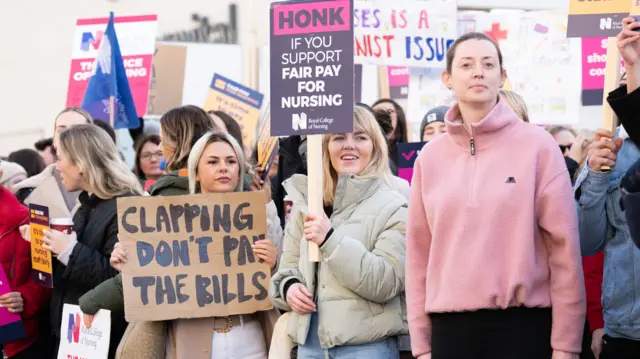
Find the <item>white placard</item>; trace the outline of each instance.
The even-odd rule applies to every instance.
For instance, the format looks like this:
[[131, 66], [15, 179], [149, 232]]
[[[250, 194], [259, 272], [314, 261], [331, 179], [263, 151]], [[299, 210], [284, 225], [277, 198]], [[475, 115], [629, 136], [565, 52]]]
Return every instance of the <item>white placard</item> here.
[[60, 344], [58, 352], [58, 359], [108, 359], [111, 324], [110, 311], [106, 310], [101, 310], [96, 314], [90, 329], [85, 326], [82, 312], [79, 306], [75, 305], [65, 304], [63, 310]]
[[390, 66], [403, 66], [417, 68], [443, 68], [446, 61], [446, 52], [456, 38], [457, 28], [457, 7], [456, 0], [354, 0], [355, 61], [359, 64], [370, 64]]

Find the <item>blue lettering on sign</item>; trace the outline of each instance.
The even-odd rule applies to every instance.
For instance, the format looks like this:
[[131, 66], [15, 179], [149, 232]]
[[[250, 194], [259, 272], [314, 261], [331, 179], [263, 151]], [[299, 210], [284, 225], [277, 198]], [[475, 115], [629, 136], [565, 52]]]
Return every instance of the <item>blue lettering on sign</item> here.
[[444, 61], [447, 51], [455, 41], [452, 39], [439, 38], [416, 36], [407, 36], [405, 39], [406, 58], [417, 60], [435, 61], [439, 62]]

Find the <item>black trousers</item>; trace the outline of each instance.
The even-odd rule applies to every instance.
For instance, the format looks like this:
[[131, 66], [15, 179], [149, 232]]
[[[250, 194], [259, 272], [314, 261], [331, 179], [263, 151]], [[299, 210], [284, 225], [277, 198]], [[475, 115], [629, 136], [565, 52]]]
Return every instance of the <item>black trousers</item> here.
[[552, 318], [550, 308], [529, 308], [519, 307], [502, 310], [481, 310], [473, 312], [446, 313], [430, 314], [432, 325], [432, 359], [549, 359], [553, 355], [550, 343]]
[[613, 338], [605, 334], [604, 339], [605, 343], [601, 354], [599, 359], [640, 359], [640, 341], [636, 341], [628, 339], [618, 338]]

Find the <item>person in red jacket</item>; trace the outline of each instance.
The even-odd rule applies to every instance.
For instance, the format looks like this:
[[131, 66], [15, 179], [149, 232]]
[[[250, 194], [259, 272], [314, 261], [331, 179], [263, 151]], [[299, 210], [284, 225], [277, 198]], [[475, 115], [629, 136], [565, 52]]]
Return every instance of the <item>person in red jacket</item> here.
[[587, 306], [587, 322], [591, 335], [588, 339], [588, 343], [583, 344], [590, 344], [591, 353], [585, 353], [584, 349], [582, 358], [590, 358], [594, 357], [598, 359], [603, 348], [604, 324], [602, 302], [601, 303], [604, 260], [604, 251], [601, 251], [591, 256], [586, 256], [582, 258], [586, 292]]
[[18, 227], [29, 222], [29, 213], [27, 208], [19, 203], [16, 197], [5, 188], [0, 186], [0, 262], [9, 282], [11, 292], [0, 297], [0, 304], [11, 312], [20, 314], [27, 334], [26, 338], [4, 344], [3, 349], [6, 356], [11, 359], [29, 359], [44, 358], [50, 355], [50, 349], [40, 340], [39, 325], [39, 312], [48, 307], [51, 296], [50, 290], [32, 281], [32, 272], [30, 244], [23, 240]]

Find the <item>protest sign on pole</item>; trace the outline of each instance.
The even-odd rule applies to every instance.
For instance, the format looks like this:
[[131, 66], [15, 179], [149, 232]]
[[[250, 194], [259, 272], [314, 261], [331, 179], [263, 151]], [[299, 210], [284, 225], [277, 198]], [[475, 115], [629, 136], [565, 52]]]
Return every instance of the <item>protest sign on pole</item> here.
[[50, 220], [48, 207], [35, 204], [29, 204], [30, 222], [31, 260], [35, 281], [46, 287], [53, 288], [53, 278], [52, 274], [53, 270], [52, 256], [50, 251], [43, 247], [44, 231], [50, 231]]
[[237, 121], [242, 131], [243, 141], [247, 146], [252, 142], [255, 134], [255, 130], [259, 119], [263, 98], [262, 94], [239, 83], [233, 81], [218, 74], [215, 74], [211, 82], [209, 94], [206, 100], [204, 107], [205, 111], [223, 111]]
[[412, 181], [414, 164], [426, 142], [414, 142], [410, 143], [397, 143], [398, 153], [398, 177], [403, 178], [411, 184]]
[[279, 145], [278, 137], [271, 136], [270, 131], [271, 124], [270, 123], [270, 107], [268, 103], [266, 110], [265, 108], [263, 119], [260, 121], [257, 132], [258, 136], [257, 140], [258, 162], [258, 166], [264, 170], [261, 180], [266, 181], [268, 177], [269, 171], [278, 153]]
[[272, 308], [268, 294], [270, 271], [267, 265], [253, 253], [252, 244], [266, 238], [266, 206], [263, 192], [232, 193], [182, 196], [174, 197], [131, 197], [118, 199], [119, 240], [125, 250], [129, 253], [130, 259], [122, 268], [126, 321], [155, 321], [181, 318], [222, 317], [231, 315], [252, 313]]
[[[270, 67], [271, 136], [307, 135], [308, 208], [311, 214], [319, 215], [323, 214], [322, 185], [322, 134], [353, 132], [354, 80], [354, 41], [352, 16], [353, 0], [313, 1], [300, 1], [272, 3], [270, 13], [271, 36], [270, 43], [271, 60]], [[309, 241], [309, 260], [318, 261], [320, 257], [318, 246]]]
[[[20, 314], [8, 312], [8, 308], [0, 307], [0, 345], [6, 343], [15, 341], [26, 337], [25, 329], [22, 323]], [[8, 293], [12, 292], [8, 279], [1, 265], [0, 268], [0, 297]]]
[[457, 0], [355, 0], [353, 19], [355, 31], [355, 62], [389, 66], [395, 66], [445, 68], [447, 50], [453, 43], [456, 37], [457, 27]]
[[[151, 75], [153, 54], [155, 50], [155, 41], [157, 33], [157, 15], [143, 15], [139, 16], [114, 17], [115, 29], [117, 33], [124, 65], [138, 117], [142, 117], [146, 114]], [[104, 33], [110, 18], [77, 19], [73, 42], [73, 47], [66, 106], [81, 106], [89, 81], [94, 71], [95, 60], [100, 46], [104, 38]]]
[[[607, 42], [606, 62], [604, 78], [602, 123], [601, 127], [614, 133], [617, 126], [617, 119], [606, 99], [609, 93], [617, 87], [619, 82], [620, 62], [620, 56], [616, 44], [616, 36], [622, 29], [622, 20], [630, 14], [631, 9], [635, 4], [636, 0], [612, 0], [604, 2], [589, 2], [581, 0], [570, 0], [567, 33], [567, 37], [608, 37]], [[610, 166], [603, 166], [601, 170], [610, 170]]]
[[89, 329], [83, 319], [83, 313], [78, 305], [64, 304], [60, 332], [61, 337], [59, 344], [57, 359], [108, 359], [111, 329], [111, 322], [110, 311], [106, 310], [99, 310], [95, 315]]
[[153, 55], [151, 86], [150, 84], [147, 114], [160, 116], [171, 109], [183, 105], [183, 92], [186, 68], [187, 48], [186, 46], [164, 44], [157, 44], [154, 56]]
[[585, 1], [583, 0], [569, 0], [569, 8], [567, 28], [567, 37], [615, 37], [622, 29], [622, 20], [629, 15], [632, 0]]

